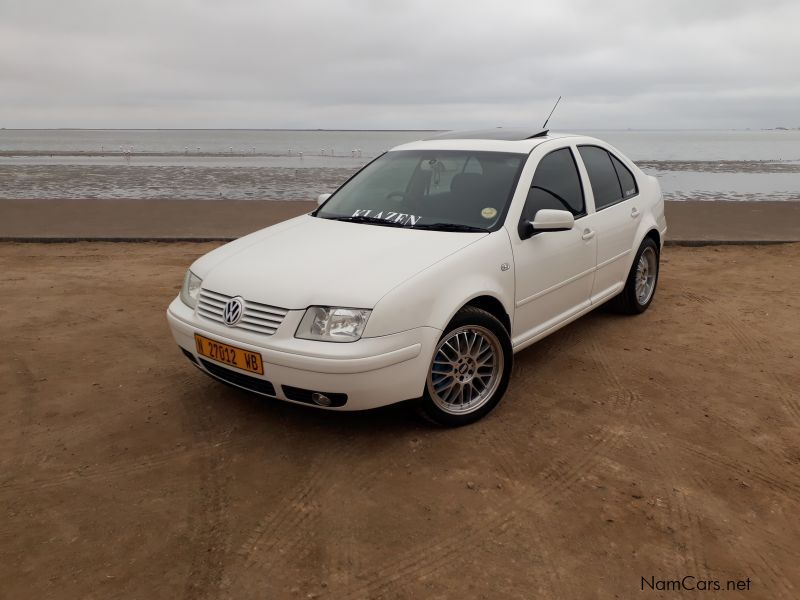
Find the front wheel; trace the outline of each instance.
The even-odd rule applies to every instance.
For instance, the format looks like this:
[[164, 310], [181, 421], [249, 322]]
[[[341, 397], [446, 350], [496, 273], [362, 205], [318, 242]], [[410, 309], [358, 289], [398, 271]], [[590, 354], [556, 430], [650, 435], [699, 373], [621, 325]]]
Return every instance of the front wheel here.
[[614, 300], [615, 307], [621, 312], [628, 314], [639, 314], [644, 312], [649, 306], [655, 294], [659, 272], [659, 248], [655, 241], [649, 237], [644, 239], [637, 252], [623, 290]]
[[473, 307], [465, 307], [457, 313], [441, 337], [436, 347], [428, 372], [424, 394], [419, 404], [424, 416], [441, 425], [454, 427], [469, 424], [483, 417], [497, 405], [505, 392], [509, 382], [513, 360], [512, 348], [508, 332], [498, 319], [486, 311]]

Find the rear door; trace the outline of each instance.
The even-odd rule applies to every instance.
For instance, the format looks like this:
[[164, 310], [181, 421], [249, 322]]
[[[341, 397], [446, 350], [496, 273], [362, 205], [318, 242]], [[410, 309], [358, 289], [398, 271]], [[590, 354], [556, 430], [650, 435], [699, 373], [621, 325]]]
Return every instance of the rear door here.
[[[516, 229], [509, 231], [514, 255], [515, 269], [515, 312], [512, 336], [515, 347], [530, 342], [560, 323], [589, 306], [596, 255], [596, 240], [586, 226], [587, 213], [585, 196], [573, 151], [568, 147], [561, 147], [546, 154], [540, 158], [530, 158], [538, 161]], [[529, 235], [528, 224], [540, 209], [570, 210], [575, 219], [575, 225], [570, 231], [544, 231]]]
[[596, 145], [578, 145], [579, 154], [588, 177], [594, 200], [595, 213], [592, 220], [597, 239], [597, 267], [591, 293], [591, 303], [601, 302], [622, 289], [629, 270], [638, 223], [641, 217], [637, 184], [631, 172], [619, 159], [606, 149]]

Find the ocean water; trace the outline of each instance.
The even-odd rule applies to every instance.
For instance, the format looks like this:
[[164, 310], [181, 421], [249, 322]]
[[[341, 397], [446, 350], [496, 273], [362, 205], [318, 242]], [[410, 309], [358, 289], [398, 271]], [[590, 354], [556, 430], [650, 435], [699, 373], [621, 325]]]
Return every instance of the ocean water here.
[[[213, 130], [0, 130], [0, 198], [84, 198], [245, 199], [306, 200], [336, 188], [367, 161], [398, 144], [436, 135], [427, 131]], [[584, 133], [606, 140], [635, 161], [644, 171], [659, 177], [667, 200], [800, 200], [800, 131], [691, 131], [588, 131]]]

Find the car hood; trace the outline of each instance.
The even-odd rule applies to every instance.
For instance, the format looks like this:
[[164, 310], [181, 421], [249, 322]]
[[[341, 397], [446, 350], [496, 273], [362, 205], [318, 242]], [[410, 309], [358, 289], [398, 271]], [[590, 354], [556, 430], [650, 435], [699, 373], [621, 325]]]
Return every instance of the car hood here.
[[487, 235], [483, 233], [445, 232], [399, 228], [336, 221], [304, 215], [257, 232], [225, 245], [198, 259], [191, 268], [203, 281], [203, 288], [221, 293], [288, 309], [304, 309], [312, 305], [325, 305], [361, 308], [372, 308], [388, 291], [426, 268]]

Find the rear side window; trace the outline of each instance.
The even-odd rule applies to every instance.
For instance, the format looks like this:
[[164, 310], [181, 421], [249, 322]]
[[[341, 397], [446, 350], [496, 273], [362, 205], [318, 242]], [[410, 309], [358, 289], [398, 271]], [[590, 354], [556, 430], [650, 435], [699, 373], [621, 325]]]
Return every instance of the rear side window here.
[[550, 209], [567, 210], [577, 217], [585, 214], [585, 208], [584, 197], [579, 174], [571, 150], [567, 148], [562, 148], [548, 154], [541, 159], [536, 169], [523, 211], [522, 220], [523, 224], [534, 219], [536, 212], [541, 209]]
[[624, 198], [629, 198], [636, 195], [638, 191], [635, 179], [630, 170], [618, 159], [613, 154], [609, 154], [620, 182]]
[[595, 209], [599, 210], [623, 200], [623, 196], [619, 178], [610, 156], [604, 149], [594, 146], [579, 146], [580, 153], [588, 173], [595, 201]]

